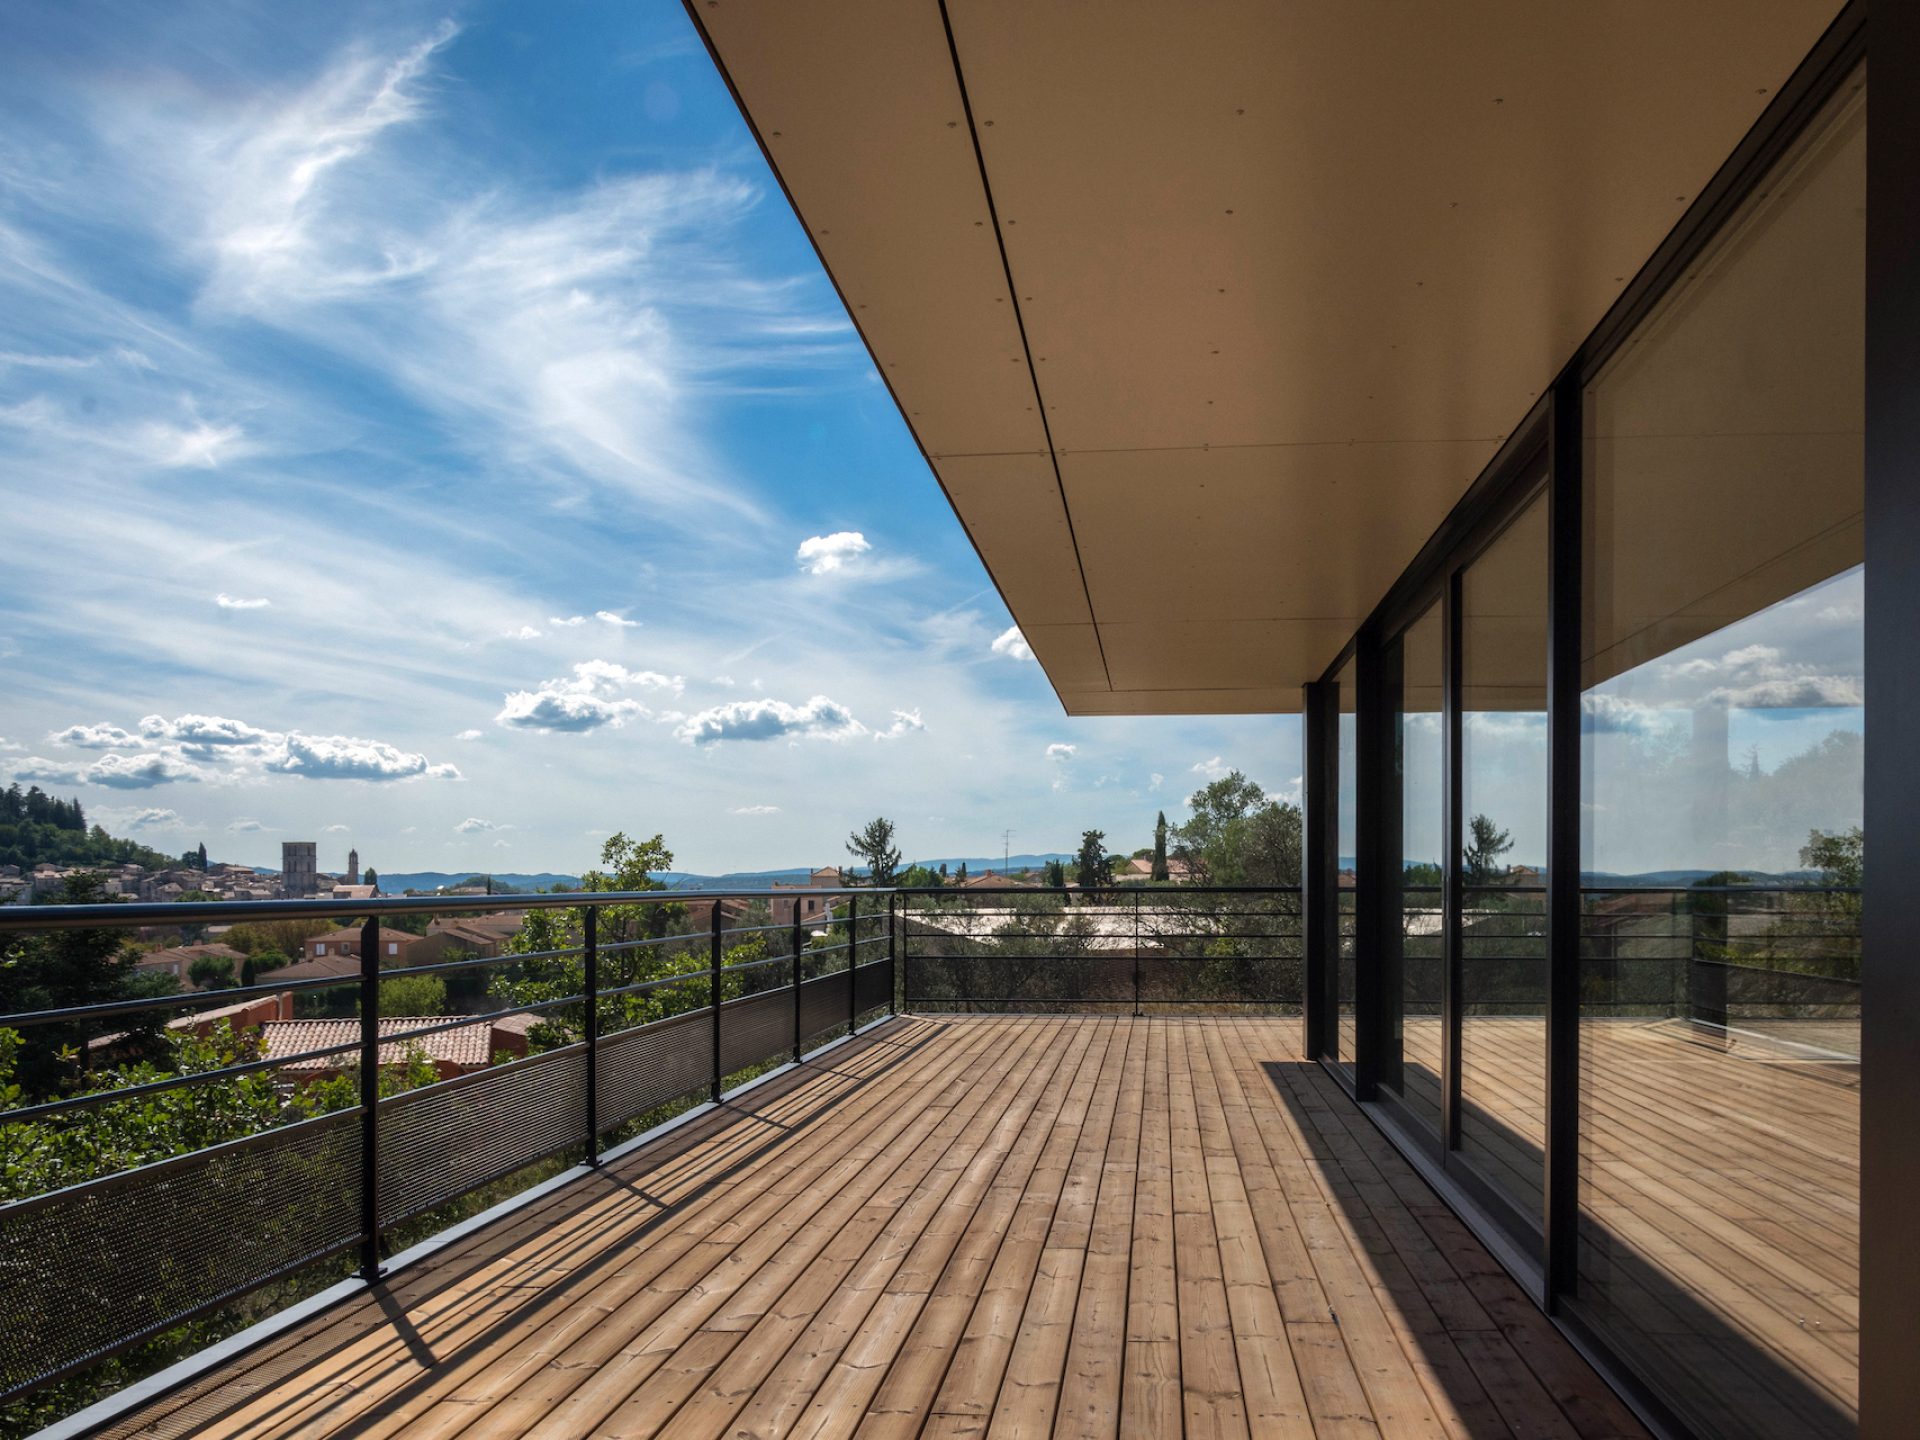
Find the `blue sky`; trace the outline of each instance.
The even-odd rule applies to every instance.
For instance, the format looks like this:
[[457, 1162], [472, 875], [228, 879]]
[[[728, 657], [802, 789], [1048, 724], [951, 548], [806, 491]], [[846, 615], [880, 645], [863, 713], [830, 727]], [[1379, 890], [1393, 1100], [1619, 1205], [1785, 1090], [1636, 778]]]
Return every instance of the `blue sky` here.
[[204, 839], [215, 856], [275, 865], [282, 838], [317, 838], [336, 867], [350, 844], [382, 869], [578, 869], [610, 829], [665, 833], [683, 868], [719, 870], [837, 860], [846, 830], [877, 812], [895, 817], [910, 854], [991, 854], [1009, 826], [1017, 849], [1070, 848], [1090, 825], [1130, 850], [1200, 782], [1235, 765], [1283, 794], [1297, 785], [1299, 728], [1292, 717], [1069, 720], [1017, 637], [678, 5], [277, 6], [12, 3], [0, 23], [0, 498], [8, 556], [0, 582], [0, 771], [82, 798], [112, 828], [174, 851]]

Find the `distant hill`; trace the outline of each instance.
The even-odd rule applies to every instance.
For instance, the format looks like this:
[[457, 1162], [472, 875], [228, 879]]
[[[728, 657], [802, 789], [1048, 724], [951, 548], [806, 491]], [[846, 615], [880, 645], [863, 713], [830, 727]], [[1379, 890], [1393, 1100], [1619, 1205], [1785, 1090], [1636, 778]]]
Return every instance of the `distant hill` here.
[[[661, 872], [656, 876], [676, 888], [703, 890], [726, 889], [764, 889], [777, 882], [784, 885], [803, 883], [811, 873], [810, 868], [799, 867], [789, 869], [707, 875], [682, 872]], [[918, 864], [937, 871], [944, 863], [952, 873], [965, 864], [970, 875], [976, 876], [991, 870], [999, 873], [1004, 867], [1013, 871], [1037, 870], [1053, 859], [1068, 864], [1077, 858], [1071, 854], [1054, 852], [1045, 854], [1013, 854], [1003, 862], [1002, 857], [955, 857], [911, 860], [902, 864]], [[854, 867], [854, 874], [864, 873], [863, 867]]]
[[[376, 868], [380, 890], [385, 894], [396, 895], [408, 889], [428, 891], [457, 886], [476, 878], [476, 872], [390, 872]], [[492, 878], [497, 887], [504, 885], [524, 892], [559, 887], [570, 890], [578, 888], [579, 876], [545, 872], [534, 874], [502, 872], [492, 872]]]

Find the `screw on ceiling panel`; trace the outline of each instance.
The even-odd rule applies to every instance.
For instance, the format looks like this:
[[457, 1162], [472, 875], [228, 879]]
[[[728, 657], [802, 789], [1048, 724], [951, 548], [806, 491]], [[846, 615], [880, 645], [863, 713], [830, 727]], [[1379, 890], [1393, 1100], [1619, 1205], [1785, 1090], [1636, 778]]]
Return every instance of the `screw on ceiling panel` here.
[[957, 128], [958, 121], [951, 121], [946, 122], [946, 128], [952, 129], [953, 128]]
[[1764, 95], [1768, 93], [1768, 87], [1758, 87], [1756, 94]]
[[1504, 103], [1504, 97], [1496, 97], [1492, 100], [1495, 105], [1499, 105]]
[[1234, 210], [1230, 208], [1225, 210], [1225, 214], [1230, 215], [1234, 215]]
[[782, 138], [783, 132], [776, 130], [771, 132], [770, 131], [771, 138]]
[[984, 124], [986, 128], [992, 128], [995, 122], [992, 120], [986, 120]]
[[1234, 112], [1236, 116], [1242, 116], [1246, 113], [1244, 108], [1236, 108]]

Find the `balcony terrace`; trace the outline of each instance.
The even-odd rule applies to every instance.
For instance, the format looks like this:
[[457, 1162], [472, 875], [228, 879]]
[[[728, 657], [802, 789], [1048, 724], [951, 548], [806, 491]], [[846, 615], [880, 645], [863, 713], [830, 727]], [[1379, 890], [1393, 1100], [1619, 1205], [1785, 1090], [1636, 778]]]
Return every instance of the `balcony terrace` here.
[[1292, 1019], [1081, 1016], [898, 1017], [416, 1263], [390, 1281], [122, 1418], [106, 1436], [440, 1437], [818, 1435], [1641, 1435], [1630, 1414], [1319, 1067], [1302, 1059]]

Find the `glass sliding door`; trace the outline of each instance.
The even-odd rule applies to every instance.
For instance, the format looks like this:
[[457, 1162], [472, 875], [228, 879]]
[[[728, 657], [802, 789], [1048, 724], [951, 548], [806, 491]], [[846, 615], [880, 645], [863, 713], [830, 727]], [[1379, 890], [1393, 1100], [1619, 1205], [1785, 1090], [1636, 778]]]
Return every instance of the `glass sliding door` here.
[[1544, 895], [1547, 812], [1547, 503], [1539, 495], [1466, 567], [1459, 580], [1459, 768], [1461, 832], [1457, 845], [1459, 909], [1457, 989], [1459, 1068], [1457, 1147], [1478, 1174], [1511, 1203], [1532, 1231], [1542, 1224], [1545, 1138], [1545, 1024], [1548, 981]]
[[1439, 1134], [1442, 1096], [1442, 1007], [1445, 952], [1441, 879], [1447, 846], [1443, 791], [1445, 749], [1442, 710], [1445, 645], [1441, 604], [1436, 602], [1389, 646], [1385, 669], [1392, 718], [1389, 783], [1383, 795], [1386, 867], [1382, 872], [1392, 887], [1386, 920], [1383, 997], [1389, 1011], [1383, 1037], [1380, 1083], [1396, 1093], [1415, 1118]]
[[1577, 1276], [1569, 1307], [1698, 1436], [1841, 1437], [1858, 1426], [1857, 1370], [1863, 713], [1863, 508], [1866, 138], [1863, 77], [1854, 77], [1786, 154], [1587, 389], [1584, 399], [1583, 863]]

